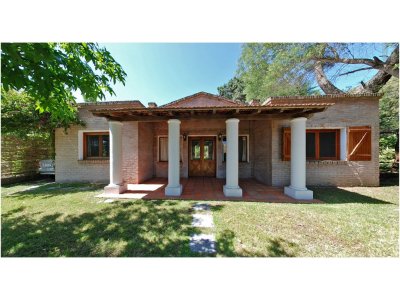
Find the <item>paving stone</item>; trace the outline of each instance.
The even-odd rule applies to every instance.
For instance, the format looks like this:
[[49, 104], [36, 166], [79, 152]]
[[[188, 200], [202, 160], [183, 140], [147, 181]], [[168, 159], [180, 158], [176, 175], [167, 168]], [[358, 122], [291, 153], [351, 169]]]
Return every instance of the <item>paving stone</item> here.
[[194, 205], [193, 204], [193, 209], [196, 211], [210, 211], [210, 205], [208, 204], [202, 203], [198, 203]]
[[193, 218], [192, 225], [193, 227], [212, 228], [214, 227], [213, 219], [211, 214], [193, 214]]
[[211, 254], [216, 253], [216, 245], [215, 236], [212, 234], [195, 234], [191, 236], [190, 241], [190, 248], [192, 252], [200, 253], [204, 253]]

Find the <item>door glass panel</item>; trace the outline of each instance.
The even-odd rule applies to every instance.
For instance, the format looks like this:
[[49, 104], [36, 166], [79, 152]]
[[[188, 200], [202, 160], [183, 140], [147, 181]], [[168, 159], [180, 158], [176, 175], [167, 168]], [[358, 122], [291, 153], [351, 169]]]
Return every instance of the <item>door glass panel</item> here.
[[214, 142], [211, 140], [205, 140], [204, 143], [203, 150], [204, 160], [214, 160]]
[[192, 140], [191, 143], [191, 159], [194, 160], [200, 160], [200, 141], [198, 140]]

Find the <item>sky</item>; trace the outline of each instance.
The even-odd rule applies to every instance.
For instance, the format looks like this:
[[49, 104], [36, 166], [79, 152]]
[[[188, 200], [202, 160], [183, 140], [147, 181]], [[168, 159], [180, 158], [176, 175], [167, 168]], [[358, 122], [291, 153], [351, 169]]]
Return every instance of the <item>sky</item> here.
[[[105, 46], [117, 62], [121, 64], [127, 74], [125, 86], [118, 84], [113, 88], [117, 96], [107, 96], [105, 100], [140, 100], [145, 106], [149, 102], [155, 102], [159, 105], [202, 91], [217, 94], [217, 88], [230, 80], [235, 74], [237, 67], [237, 62], [241, 52], [241, 44], [228, 44], [216, 43], [212, 44], [200, 43], [143, 43], [103, 44], [99, 46]], [[78, 101], [83, 99], [78, 96]]]
[[[117, 62], [121, 64], [127, 74], [125, 86], [119, 83], [113, 86], [116, 96], [107, 95], [105, 100], [140, 100], [145, 106], [149, 102], [155, 102], [160, 105], [170, 102], [201, 91], [217, 94], [217, 88], [230, 80], [235, 75], [242, 45], [238, 43], [107, 43], [98, 45], [106, 47]], [[338, 77], [334, 82], [340, 89], [346, 89], [350, 86], [355, 86], [362, 80], [366, 81], [374, 75], [377, 71], [371, 70]], [[354, 44], [352, 51], [363, 56], [369, 57], [381, 51], [382, 45], [378, 44], [373, 44], [366, 50], [362, 48], [365, 53], [361, 53], [357, 44]], [[79, 93], [75, 93], [78, 102], [84, 101]], [[341, 71], [342, 72], [361, 67], [356, 65]]]

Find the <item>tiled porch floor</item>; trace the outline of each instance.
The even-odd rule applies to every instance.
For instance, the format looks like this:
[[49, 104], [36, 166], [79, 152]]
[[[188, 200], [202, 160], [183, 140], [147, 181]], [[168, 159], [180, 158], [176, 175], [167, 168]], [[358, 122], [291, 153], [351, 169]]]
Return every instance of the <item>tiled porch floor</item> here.
[[290, 198], [283, 193], [283, 188], [273, 187], [265, 185], [253, 179], [244, 179], [240, 180], [239, 184], [243, 191], [243, 198], [233, 198], [225, 197], [223, 193], [223, 186], [225, 183], [225, 179], [210, 178], [204, 177], [195, 177], [193, 178], [182, 178], [181, 183], [183, 187], [183, 191], [181, 197], [167, 197], [164, 193], [164, 189], [167, 184], [167, 178], [153, 178], [141, 184], [128, 184], [128, 191], [117, 198], [128, 198], [147, 199], [151, 200], [158, 199], [171, 199], [194, 200], [218, 200], [260, 202], [293, 203], [321, 203], [321, 201], [315, 199], [311, 201], [301, 201]]

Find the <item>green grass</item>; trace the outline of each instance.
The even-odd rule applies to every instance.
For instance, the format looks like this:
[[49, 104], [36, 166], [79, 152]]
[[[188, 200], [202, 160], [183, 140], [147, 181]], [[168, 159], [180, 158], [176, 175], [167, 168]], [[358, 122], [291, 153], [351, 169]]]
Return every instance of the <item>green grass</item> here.
[[259, 256], [316, 257], [399, 256], [399, 250], [398, 246], [399, 236], [398, 183], [372, 188], [365, 187], [343, 188], [313, 188], [316, 198], [323, 200], [326, 204], [280, 204], [220, 202], [218, 206], [214, 206], [214, 221], [216, 225], [219, 255], [228, 256]]
[[[2, 256], [73, 256], [77, 257], [100, 256], [197, 256], [189, 251], [189, 235], [197, 231], [191, 227], [192, 201], [156, 201], [126, 200], [109, 203], [96, 203], [101, 199], [93, 197], [102, 191], [102, 185], [74, 184], [49, 184], [33, 190], [22, 191], [35, 183], [26, 183], [2, 188], [2, 240], [1, 250]], [[399, 219], [398, 202], [398, 184], [393, 182], [385, 186], [374, 188], [314, 188], [316, 198], [323, 200], [326, 204], [285, 204], [230, 202], [207, 202], [212, 205], [219, 256], [313, 256], [317, 257], [370, 256], [398, 256]]]

